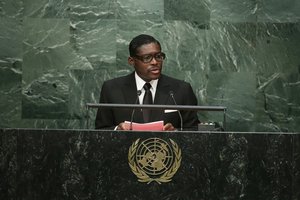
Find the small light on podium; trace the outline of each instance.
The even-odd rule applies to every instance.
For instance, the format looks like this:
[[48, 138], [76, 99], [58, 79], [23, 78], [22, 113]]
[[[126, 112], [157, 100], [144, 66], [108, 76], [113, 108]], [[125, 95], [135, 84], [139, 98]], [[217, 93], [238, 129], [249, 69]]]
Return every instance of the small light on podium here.
[[213, 131], [217, 128], [216, 127], [215, 123], [209, 122], [209, 123], [207, 122], [205, 123], [199, 123], [198, 126], [198, 131]]

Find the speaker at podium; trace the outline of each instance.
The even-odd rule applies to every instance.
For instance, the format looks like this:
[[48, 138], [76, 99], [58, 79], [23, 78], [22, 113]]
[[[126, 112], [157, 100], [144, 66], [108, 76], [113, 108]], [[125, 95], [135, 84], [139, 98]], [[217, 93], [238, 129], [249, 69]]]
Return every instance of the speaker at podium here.
[[[131, 109], [132, 111], [130, 122], [130, 123], [134, 122], [133, 120], [133, 116], [135, 112], [136, 109], [146, 109], [159, 110], [163, 110], [166, 112], [172, 111], [176, 111], [178, 113], [180, 120], [180, 126], [178, 130], [183, 130], [184, 128], [181, 113], [180, 111], [184, 110], [193, 111], [200, 112], [198, 111], [215, 112], [222, 112], [223, 118], [222, 123], [216, 122], [200, 122], [196, 128], [196, 130], [201, 131], [225, 131], [226, 129], [226, 112], [227, 108], [223, 106], [199, 106], [177, 105], [163, 105], [153, 104], [149, 105], [143, 104], [121, 104], [101, 103], [87, 103], [86, 106], [86, 128], [89, 129], [90, 127], [90, 109]], [[195, 129], [192, 130], [195, 131]], [[150, 131], [152, 130], [147, 130]]]

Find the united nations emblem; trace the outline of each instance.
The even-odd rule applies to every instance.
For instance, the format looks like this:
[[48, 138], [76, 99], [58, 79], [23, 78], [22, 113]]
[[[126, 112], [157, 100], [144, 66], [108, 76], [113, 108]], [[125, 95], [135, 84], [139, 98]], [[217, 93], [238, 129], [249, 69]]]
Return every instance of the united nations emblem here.
[[160, 184], [166, 182], [170, 182], [180, 166], [182, 157], [181, 156], [181, 151], [177, 144], [173, 140], [169, 139], [171, 144], [159, 138], [150, 138], [140, 142], [140, 139], [138, 139], [130, 146], [128, 154], [129, 165], [132, 171], [137, 177], [139, 182], [147, 182], [148, 184], [154, 181]]

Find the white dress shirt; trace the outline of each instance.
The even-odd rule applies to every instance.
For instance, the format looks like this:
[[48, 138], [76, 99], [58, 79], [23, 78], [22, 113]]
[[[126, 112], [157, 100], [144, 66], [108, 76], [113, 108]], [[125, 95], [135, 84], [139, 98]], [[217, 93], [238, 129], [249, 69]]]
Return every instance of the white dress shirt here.
[[[141, 95], [139, 96], [139, 100], [140, 104], [142, 104], [145, 92], [144, 88], [143, 87], [146, 82], [141, 78], [138, 76], [136, 72], [135, 73], [135, 77], [137, 89], [137, 91], [139, 90], [141, 91]], [[154, 80], [151, 80], [149, 83], [151, 84], [151, 88], [150, 90], [152, 93], [153, 102], [154, 102], [156, 90], [158, 82], [158, 79]]]

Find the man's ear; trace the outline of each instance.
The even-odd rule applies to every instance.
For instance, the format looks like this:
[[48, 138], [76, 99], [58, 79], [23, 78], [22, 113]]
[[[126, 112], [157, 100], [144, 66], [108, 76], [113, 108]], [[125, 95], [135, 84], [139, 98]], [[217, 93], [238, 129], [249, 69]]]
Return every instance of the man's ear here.
[[130, 57], [128, 57], [128, 64], [132, 66], [134, 66], [134, 58]]

